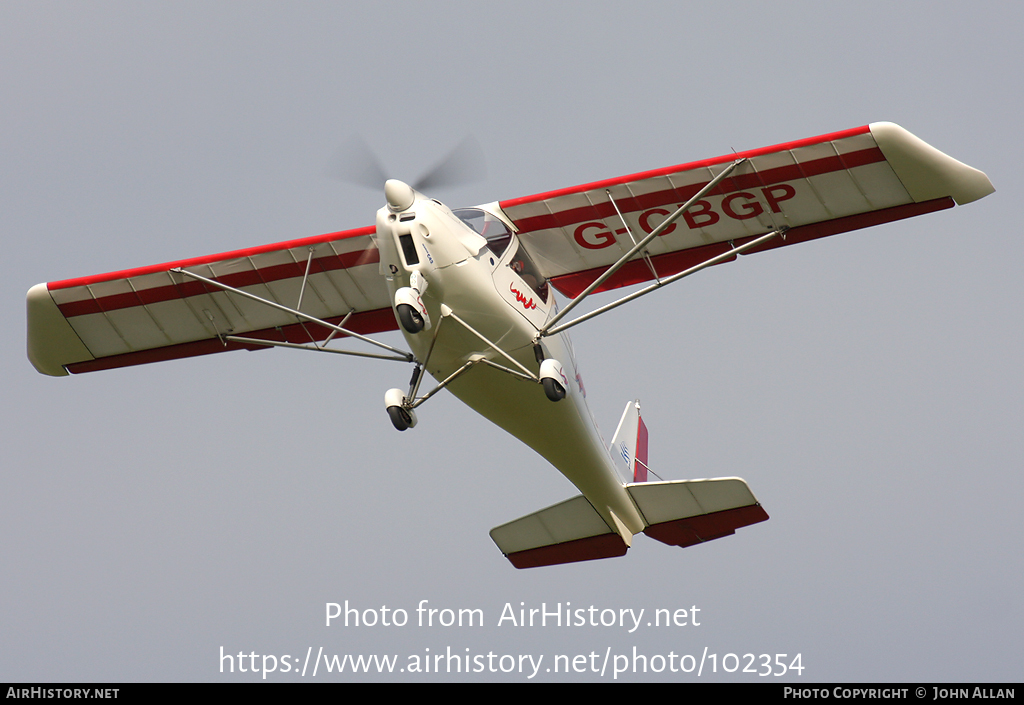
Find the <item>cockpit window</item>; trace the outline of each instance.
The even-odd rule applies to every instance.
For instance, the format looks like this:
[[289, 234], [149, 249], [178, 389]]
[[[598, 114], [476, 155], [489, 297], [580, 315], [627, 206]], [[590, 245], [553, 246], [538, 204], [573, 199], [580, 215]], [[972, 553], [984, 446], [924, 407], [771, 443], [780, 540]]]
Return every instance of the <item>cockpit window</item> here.
[[452, 213], [468, 226], [487, 240], [489, 249], [498, 257], [502, 256], [511, 240], [511, 233], [506, 225], [498, 218], [480, 209], [471, 208], [455, 209]]
[[520, 241], [518, 249], [512, 257], [508, 266], [519, 275], [520, 278], [536, 292], [543, 302], [547, 303], [548, 297], [548, 283], [546, 279], [541, 276], [537, 268], [524, 249]]

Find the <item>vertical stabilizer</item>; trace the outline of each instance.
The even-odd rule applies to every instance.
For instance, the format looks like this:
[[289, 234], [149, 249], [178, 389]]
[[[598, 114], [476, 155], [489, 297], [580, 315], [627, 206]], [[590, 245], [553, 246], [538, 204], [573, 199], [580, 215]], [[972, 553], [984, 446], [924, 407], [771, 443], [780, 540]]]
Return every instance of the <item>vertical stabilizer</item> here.
[[635, 483], [646, 482], [648, 470], [648, 432], [641, 416], [639, 401], [632, 401], [627, 404], [613, 438], [609, 450], [616, 465], [628, 480]]

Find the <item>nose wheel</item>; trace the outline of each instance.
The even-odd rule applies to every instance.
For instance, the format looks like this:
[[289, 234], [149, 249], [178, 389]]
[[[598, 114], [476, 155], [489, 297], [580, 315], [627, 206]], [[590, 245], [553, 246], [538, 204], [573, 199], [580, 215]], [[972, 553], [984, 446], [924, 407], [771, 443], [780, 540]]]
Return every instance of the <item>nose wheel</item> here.
[[399, 431], [403, 431], [409, 429], [414, 425], [413, 412], [398, 406], [392, 406], [387, 409], [389, 417], [394, 427]]
[[567, 391], [568, 380], [561, 364], [558, 360], [551, 358], [543, 360], [540, 365], [540, 370], [539, 377], [544, 389], [545, 394], [550, 401], [557, 402], [565, 398]]
[[402, 328], [407, 332], [411, 334], [416, 334], [423, 330], [425, 323], [424, 319], [414, 307], [408, 304], [398, 304], [397, 311]]
[[404, 331], [410, 334], [416, 334], [431, 327], [426, 308], [422, 300], [422, 296], [428, 288], [428, 280], [418, 271], [413, 271], [410, 276], [410, 286], [398, 288], [395, 294], [395, 308], [400, 324]]
[[415, 413], [406, 403], [406, 397], [400, 389], [394, 388], [389, 390], [385, 395], [385, 403], [388, 415], [393, 425], [398, 431], [402, 431], [412, 428], [416, 425], [417, 421]]
[[555, 402], [559, 401], [565, 398], [566, 394], [565, 388], [557, 381], [551, 378], [543, 378], [542, 383], [545, 394], [550, 401]]

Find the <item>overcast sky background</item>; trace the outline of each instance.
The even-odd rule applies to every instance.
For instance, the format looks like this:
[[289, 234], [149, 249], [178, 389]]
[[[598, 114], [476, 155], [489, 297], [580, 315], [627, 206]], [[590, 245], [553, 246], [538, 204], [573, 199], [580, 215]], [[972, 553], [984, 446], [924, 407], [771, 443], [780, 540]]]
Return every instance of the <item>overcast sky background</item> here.
[[[1012, 3], [972, 3], [937, 11], [934, 3], [513, 3], [13, 2], [0, 3], [0, 224], [8, 262], [0, 285], [3, 471], [0, 504], [0, 681], [253, 680], [258, 675], [220, 672], [219, 652], [303, 656], [308, 652], [409, 655], [431, 653], [538, 655], [615, 654], [802, 654], [803, 681], [1020, 681], [1024, 636], [1022, 478], [1024, 244], [1014, 228], [1020, 206], [1021, 7]], [[383, 195], [327, 179], [332, 154], [356, 134], [367, 140], [394, 176], [413, 181], [470, 133], [488, 155], [485, 181], [433, 194], [452, 206], [489, 202], [882, 121], [895, 121], [936, 147], [988, 173], [998, 192], [965, 207], [740, 259], [574, 329], [573, 337], [594, 415], [609, 439], [627, 400], [639, 397], [650, 434], [651, 466], [666, 479], [741, 475], [772, 517], [725, 539], [682, 551], [640, 536], [624, 558], [525, 571], [514, 570], [487, 536], [490, 528], [576, 494], [570, 483], [527, 448], [444, 393], [420, 409], [417, 429], [395, 433], [382, 406], [385, 389], [406, 384], [409, 371], [397, 365], [280, 350], [213, 356], [58, 379], [38, 375], [25, 358], [24, 295], [31, 285], [372, 224]], [[700, 627], [498, 627], [502, 607], [522, 603], [615, 609], [700, 608]], [[323, 626], [326, 601], [406, 610], [412, 618], [405, 628]], [[415, 627], [419, 601], [436, 608], [481, 608], [484, 627]], [[395, 674], [390, 679], [526, 680], [525, 674]], [[611, 680], [608, 675], [541, 673], [535, 680]], [[766, 681], [753, 674], [708, 674], [698, 680]], [[697, 676], [665, 672], [630, 677], [688, 682]], [[267, 680], [304, 681], [291, 672]]]

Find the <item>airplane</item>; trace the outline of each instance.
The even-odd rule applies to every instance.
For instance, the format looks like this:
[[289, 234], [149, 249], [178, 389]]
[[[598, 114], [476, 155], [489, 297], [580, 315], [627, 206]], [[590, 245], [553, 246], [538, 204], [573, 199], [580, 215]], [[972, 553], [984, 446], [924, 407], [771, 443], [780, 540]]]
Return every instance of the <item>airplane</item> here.
[[[287, 348], [404, 362], [414, 368], [408, 386], [385, 392], [385, 410], [397, 431], [415, 428], [418, 408], [444, 389], [536, 451], [574, 484], [580, 495], [494, 528], [489, 535], [516, 569], [623, 556], [637, 533], [683, 548], [726, 536], [769, 517], [742, 478], [648, 480], [648, 435], [637, 400], [628, 402], [610, 443], [606, 446], [590, 411], [568, 329], [706, 268], [750, 254], [966, 204], [995, 191], [987, 176], [935, 149], [896, 124], [881, 122], [812, 138], [474, 207], [452, 209], [400, 180], [389, 179], [373, 226], [198, 258], [36, 285], [27, 294], [28, 358], [41, 374], [62, 376], [242, 349]], [[653, 282], [584, 315], [568, 315], [593, 294], [647, 282]], [[370, 336], [398, 328], [410, 349], [402, 350]], [[331, 344], [344, 337], [377, 349], [355, 350]], [[433, 390], [420, 394], [424, 370], [438, 382]], [[569, 298], [560, 308], [554, 290]]]

